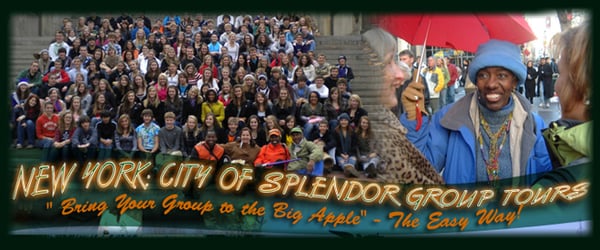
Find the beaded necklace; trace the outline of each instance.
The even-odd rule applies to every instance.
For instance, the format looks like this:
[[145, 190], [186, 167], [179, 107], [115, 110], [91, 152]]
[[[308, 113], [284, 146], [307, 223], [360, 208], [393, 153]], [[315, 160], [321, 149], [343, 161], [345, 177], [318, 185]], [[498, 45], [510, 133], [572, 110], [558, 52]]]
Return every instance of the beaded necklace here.
[[[486, 133], [490, 139], [489, 150], [487, 160], [485, 156], [483, 137], [481, 133], [478, 136], [479, 143], [481, 152], [486, 168], [488, 176], [488, 180], [495, 181], [499, 179], [499, 168], [498, 159], [502, 150], [509, 133], [512, 116], [512, 111], [508, 116], [500, 128], [496, 133], [492, 133], [491, 129], [488, 123], [484, 118], [481, 112], [479, 114], [480, 122], [481, 126]], [[499, 145], [498, 143], [501, 136], [502, 139]]]

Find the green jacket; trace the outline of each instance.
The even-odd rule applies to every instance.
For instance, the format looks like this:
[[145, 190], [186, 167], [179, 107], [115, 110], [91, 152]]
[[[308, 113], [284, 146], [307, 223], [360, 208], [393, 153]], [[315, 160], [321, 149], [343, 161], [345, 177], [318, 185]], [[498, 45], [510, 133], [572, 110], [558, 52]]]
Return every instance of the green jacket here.
[[287, 167], [287, 171], [296, 171], [301, 169], [306, 168], [307, 163], [311, 160], [315, 162], [315, 163], [322, 160], [324, 156], [322, 147], [318, 146], [314, 143], [305, 139], [304, 139], [298, 144], [292, 143], [290, 149], [291, 159], [296, 159], [296, 158], [300, 159], [300, 160], [289, 163]]
[[581, 123], [575, 121], [559, 120], [550, 123], [549, 127], [542, 132], [546, 142], [552, 160], [553, 168], [556, 168], [573, 164], [577, 164], [581, 159], [587, 159], [591, 152], [592, 125], [592, 121]]
[[[531, 188], [535, 190], [538, 189], [546, 190], [555, 186], [568, 184], [573, 185], [585, 184], [585, 182], [590, 182], [592, 170], [592, 164], [590, 160], [591, 150], [592, 130], [593, 126], [591, 121], [582, 123], [578, 121], [566, 120], [559, 120], [550, 123], [549, 128], [543, 130], [542, 134], [545, 139], [554, 170], [541, 174], [534, 183]], [[549, 215], [562, 214], [553, 220], [557, 222], [573, 222], [591, 220], [591, 195], [586, 195], [581, 199], [577, 199], [571, 202], [553, 202], [534, 210], [537, 216], [541, 213]]]
[[40, 87], [42, 84], [42, 75], [39, 71], [33, 76], [32, 77], [29, 73], [29, 68], [20, 72], [18, 76], [16, 77], [15, 82], [15, 86], [21, 81], [26, 81], [31, 84], [34, 84], [35, 87]]

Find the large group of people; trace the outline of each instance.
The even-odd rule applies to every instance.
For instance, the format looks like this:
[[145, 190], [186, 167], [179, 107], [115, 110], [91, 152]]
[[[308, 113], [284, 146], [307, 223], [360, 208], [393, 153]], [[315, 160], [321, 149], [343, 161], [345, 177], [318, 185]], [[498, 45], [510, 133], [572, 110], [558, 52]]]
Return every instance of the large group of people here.
[[[566, 31], [559, 39], [557, 70], [545, 66], [538, 71], [558, 72], [555, 89], [559, 96], [563, 118], [549, 127], [532, 108], [531, 63], [523, 64], [518, 45], [494, 39], [482, 44], [464, 72], [440, 58], [430, 58], [422, 73], [416, 71], [411, 51], [388, 51], [381, 55], [384, 61], [384, 89], [381, 101], [397, 119], [391, 123], [392, 130], [420, 153], [411, 154], [394, 147], [376, 147], [379, 140], [358, 94], [351, 91], [349, 83], [355, 76], [344, 55], [339, 56], [336, 64], [330, 64], [324, 54], [318, 52], [315, 40], [316, 26], [309, 17], [281, 16], [220, 15], [216, 18], [167, 16], [154, 22], [143, 16], [134, 19], [124, 14], [118, 17], [81, 17], [76, 24], [67, 18], [50, 45], [36, 54], [36, 59], [15, 80], [16, 87], [11, 99], [16, 149], [40, 147], [43, 161], [51, 162], [76, 158], [79, 162], [112, 158], [137, 158], [155, 162], [156, 169], [167, 160], [211, 160], [218, 165], [228, 161], [269, 168], [276, 167], [305, 174], [322, 175], [339, 168], [348, 177], [379, 177], [387, 181], [399, 171], [417, 170], [416, 176], [434, 182], [457, 183], [486, 182], [544, 172], [585, 159], [589, 154], [588, 141], [569, 141], [552, 148], [557, 133], [577, 131], [582, 139], [589, 132], [590, 64], [589, 48], [574, 50], [573, 41], [587, 42], [587, 23]], [[467, 77], [477, 89], [458, 100], [443, 90]], [[526, 86], [526, 97], [519, 93], [519, 86]], [[544, 93], [554, 92], [549, 85], [544, 87]], [[391, 157], [405, 157], [409, 163]]]
[[15, 149], [40, 148], [43, 162], [105, 160], [111, 158], [138, 158], [155, 163], [154, 173], [162, 163], [171, 160], [216, 160], [217, 164], [227, 160], [255, 165], [264, 165], [263, 151], [270, 149], [275, 141], [280, 141], [289, 156], [270, 160], [281, 161], [304, 154], [302, 149], [318, 150], [310, 160], [268, 165], [282, 167], [287, 170], [323, 175], [323, 168], [329, 171], [338, 166], [346, 169], [347, 175], [358, 177], [363, 166], [354, 162], [359, 158], [356, 148], [367, 135], [368, 120], [359, 95], [351, 92], [349, 84], [355, 75], [342, 54], [335, 63], [329, 63], [325, 55], [317, 52], [316, 36], [318, 31], [310, 16], [219, 15], [214, 19], [205, 19], [202, 15], [188, 16], [168, 15], [153, 22], [146, 16], [133, 17], [123, 14], [117, 17], [83, 16], [76, 21], [66, 18], [50, 44], [34, 55], [34, 61], [15, 78], [16, 89], [11, 96]]

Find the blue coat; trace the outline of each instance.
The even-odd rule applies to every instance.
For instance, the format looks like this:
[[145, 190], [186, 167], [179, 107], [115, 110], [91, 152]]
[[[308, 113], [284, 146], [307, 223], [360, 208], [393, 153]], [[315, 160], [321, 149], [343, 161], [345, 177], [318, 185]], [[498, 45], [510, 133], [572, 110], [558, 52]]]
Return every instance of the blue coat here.
[[[423, 116], [423, 124], [419, 131], [415, 130], [416, 120], [408, 121], [405, 113], [401, 117], [401, 122], [408, 130], [407, 137], [429, 160], [432, 164], [442, 175], [447, 184], [471, 183], [476, 182], [476, 134], [474, 125], [479, 123], [472, 122], [479, 116], [471, 114], [477, 114], [476, 91], [469, 94], [452, 104], [447, 105], [432, 116]], [[552, 168], [550, 159], [541, 130], [546, 127], [543, 120], [539, 115], [532, 113], [528, 101], [522, 96], [513, 94], [515, 109], [513, 113], [513, 120], [510, 131], [510, 148], [513, 166], [518, 168], [520, 176], [550, 171]], [[471, 112], [463, 112], [468, 109]], [[513, 148], [514, 144], [519, 148]]]

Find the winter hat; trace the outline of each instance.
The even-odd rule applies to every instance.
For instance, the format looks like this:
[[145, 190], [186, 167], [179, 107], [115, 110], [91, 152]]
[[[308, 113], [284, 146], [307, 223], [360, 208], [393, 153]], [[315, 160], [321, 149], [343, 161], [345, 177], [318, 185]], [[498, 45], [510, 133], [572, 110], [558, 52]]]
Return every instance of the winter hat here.
[[267, 78], [265, 74], [259, 74], [258, 79], [261, 80], [259, 79], [263, 79], [267, 80]]
[[244, 80], [246, 80], [248, 78], [253, 79], [251, 80], [256, 81], [253, 75], [251, 74], [246, 74], [243, 79]]
[[347, 60], [346, 56], [342, 55], [341, 54], [338, 58], [338, 61], [341, 59]]
[[33, 53], [33, 57], [37, 60], [41, 58], [39, 57], [44, 53], [48, 54], [49, 53], [48, 49], [43, 49], [41, 50], [37, 53]]
[[17, 85], [17, 87], [21, 87], [19, 86], [23, 85], [29, 86], [29, 83], [25, 81], [20, 81]]
[[496, 66], [505, 68], [511, 71], [518, 79], [518, 85], [524, 84], [526, 78], [527, 72], [526, 66], [524, 64], [521, 59], [519, 47], [512, 43], [494, 39], [492, 39], [487, 42], [480, 45], [479, 46], [474, 58], [469, 66], [469, 76], [472, 81], [476, 83], [476, 76], [478, 71], [484, 68]]
[[212, 92], [216, 95], [214, 96], [218, 96], [218, 91], [214, 88], [209, 88], [206, 93], [208, 95], [209, 92]]
[[337, 117], [338, 121], [343, 120], [341, 119], [345, 119], [349, 121], [350, 119], [349, 115], [347, 113], [343, 113], [341, 114]]

